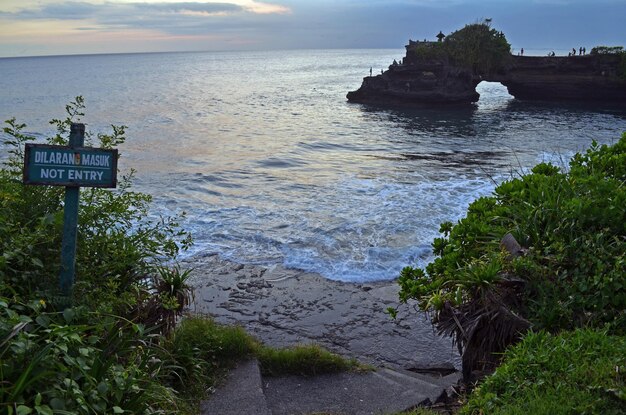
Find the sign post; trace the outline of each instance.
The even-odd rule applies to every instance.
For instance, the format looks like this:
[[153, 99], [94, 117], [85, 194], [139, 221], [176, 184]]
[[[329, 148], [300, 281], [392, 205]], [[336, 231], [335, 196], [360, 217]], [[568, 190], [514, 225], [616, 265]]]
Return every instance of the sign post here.
[[61, 257], [60, 286], [61, 291], [64, 296], [70, 296], [74, 281], [79, 198], [80, 186], [116, 188], [117, 160], [118, 153], [116, 149], [106, 149], [83, 147], [85, 128], [84, 124], [72, 123], [70, 130], [69, 146], [58, 146], [38, 144], [26, 144], [23, 183], [33, 185], [44, 185], [65, 186], [64, 218]]

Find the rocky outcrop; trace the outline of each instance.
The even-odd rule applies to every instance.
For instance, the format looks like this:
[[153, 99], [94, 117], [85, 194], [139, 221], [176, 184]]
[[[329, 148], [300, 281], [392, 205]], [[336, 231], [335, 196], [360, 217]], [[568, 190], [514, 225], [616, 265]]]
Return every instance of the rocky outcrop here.
[[383, 104], [442, 103], [440, 104], [475, 102], [480, 97], [475, 88], [478, 83], [470, 70], [451, 66], [446, 59], [440, 59], [409, 64], [405, 59], [406, 64], [398, 65], [391, 65], [388, 70], [380, 75], [365, 77], [362, 86], [356, 91], [348, 92], [347, 99], [354, 102]]
[[418, 59], [408, 52], [403, 63], [391, 65], [388, 70], [379, 75], [365, 77], [360, 88], [347, 94], [348, 100], [353, 102], [388, 105], [459, 104], [477, 102], [479, 95], [474, 88], [482, 81], [501, 82], [515, 98], [523, 100], [626, 102], [626, 81], [619, 76], [621, 55], [592, 55], [565, 57], [544, 57], [510, 56], [503, 68], [496, 73], [480, 73], [471, 69], [456, 66], [445, 57], [438, 56], [431, 59]]
[[498, 81], [507, 87], [510, 94], [521, 100], [581, 101], [626, 102], [626, 80], [620, 78], [619, 69], [622, 57], [618, 55], [587, 55], [567, 57], [534, 57], [512, 56], [510, 65], [503, 75], [497, 75], [485, 80]]

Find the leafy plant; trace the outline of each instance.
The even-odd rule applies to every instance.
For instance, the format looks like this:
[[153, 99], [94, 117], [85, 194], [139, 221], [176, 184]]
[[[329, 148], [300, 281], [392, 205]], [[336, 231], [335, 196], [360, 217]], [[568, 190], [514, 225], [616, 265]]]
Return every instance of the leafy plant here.
[[84, 414], [105, 413], [130, 413], [143, 414], [162, 413], [160, 408], [175, 406], [173, 391], [161, 385], [153, 379], [160, 369], [160, 364], [154, 357], [154, 349], [148, 346], [144, 328], [119, 317], [96, 314], [80, 309], [66, 309], [63, 313], [45, 312], [45, 305], [43, 301], [24, 304], [0, 296], [0, 383], [0, 405], [6, 413], [24, 414], [33, 413], [45, 414], [60, 413]]
[[626, 336], [609, 336], [606, 331], [582, 329], [553, 336], [545, 332], [530, 333], [521, 343], [510, 349], [505, 353], [503, 364], [473, 392], [466, 406], [462, 408], [460, 414], [583, 414], [622, 414], [626, 409], [626, 354]]
[[597, 46], [593, 48], [592, 49], [590, 53], [592, 55], [611, 55], [620, 54], [624, 52], [624, 50], [623, 46], [611, 46], [613, 47], [605, 46]]
[[[94, 300], [107, 295], [110, 301], [102, 303], [112, 312], [125, 312], [133, 303], [131, 287], [141, 287], [149, 273], [156, 272], [159, 264], [172, 261], [180, 250], [186, 249], [191, 243], [190, 235], [181, 229], [176, 218], [149, 219], [150, 195], [130, 191], [134, 174], [132, 170], [119, 180], [117, 189], [84, 188], [81, 192], [76, 263], [77, 281], [74, 300], [78, 303], [101, 303]], [[24, 145], [35, 139], [23, 133], [25, 126], [12, 119], [7, 121], [2, 138], [9, 155], [0, 174], [0, 242], [3, 254], [0, 258], [0, 279], [20, 295], [36, 292], [54, 302], [57, 294], [63, 211], [63, 188], [50, 186], [26, 186], [21, 183]], [[62, 120], [56, 119], [50, 122], [56, 126], [57, 134], [45, 140], [49, 144], [66, 145], [70, 126], [84, 115], [84, 99], [78, 97], [66, 107], [67, 117]], [[125, 142], [125, 127], [112, 126], [112, 134], [97, 134], [97, 145], [107, 149]], [[93, 144], [93, 137], [87, 132], [85, 142]]]
[[452, 59], [456, 63], [473, 69], [476, 74], [487, 74], [500, 71], [506, 63], [510, 55], [510, 45], [507, 41], [503, 33], [491, 27], [491, 20], [486, 18], [483, 22], [467, 25], [463, 28], [448, 35], [444, 41]]
[[510, 56], [510, 46], [504, 34], [491, 27], [491, 19], [486, 19], [481, 22], [467, 25], [463, 28], [448, 35], [443, 42], [415, 42], [410, 44], [407, 50], [407, 57], [409, 61], [417, 62], [422, 61], [448, 61], [460, 67], [466, 68], [472, 71], [474, 75], [483, 75], [497, 72], [504, 68]]
[[[170, 265], [179, 251], [188, 247], [192, 240], [179, 226], [176, 218], [149, 219], [150, 196], [131, 191], [133, 171], [122, 177], [116, 190], [82, 189], [79, 212], [77, 263], [77, 280], [74, 290], [73, 307], [66, 308], [67, 304], [58, 294], [58, 280], [63, 212], [63, 188], [48, 186], [27, 186], [21, 183], [24, 145], [35, 139], [24, 133], [25, 126], [12, 119], [6, 122], [2, 142], [9, 155], [0, 172], [0, 398], [0, 412], [14, 414], [58, 414], [130, 413], [139, 414], [180, 413], [180, 402], [171, 386], [166, 382], [174, 368], [166, 364], [162, 333], [169, 332], [185, 306], [189, 303], [191, 292], [186, 282], [190, 272]], [[81, 96], [66, 107], [66, 118], [53, 120], [57, 134], [46, 139], [47, 144], [66, 145], [70, 126], [83, 116], [84, 102]], [[87, 132], [86, 143], [108, 148], [122, 144], [125, 139], [125, 127], [112, 127], [112, 133], [92, 136]], [[146, 309], [149, 304], [156, 313], [145, 315], [135, 311]]]
[[[600, 146], [594, 142], [588, 150], [573, 157], [568, 172], [562, 172], [555, 166], [540, 164], [529, 174], [503, 182], [495, 190], [493, 196], [480, 198], [471, 204], [465, 217], [456, 224], [444, 223], [440, 230], [444, 235], [433, 242], [434, 252], [439, 256], [423, 270], [410, 267], [404, 268], [399, 277], [401, 301], [417, 300], [420, 309], [433, 312], [433, 321], [441, 333], [453, 336], [463, 356], [464, 374], [467, 380], [472, 370], [494, 367], [507, 346], [518, 341], [529, 327], [554, 331], [579, 327], [608, 327], [612, 333], [623, 334], [626, 326], [626, 285], [623, 277], [626, 273], [626, 187], [626, 134], [612, 146]], [[524, 248], [524, 255], [515, 257], [502, 250], [500, 239], [509, 232]]]

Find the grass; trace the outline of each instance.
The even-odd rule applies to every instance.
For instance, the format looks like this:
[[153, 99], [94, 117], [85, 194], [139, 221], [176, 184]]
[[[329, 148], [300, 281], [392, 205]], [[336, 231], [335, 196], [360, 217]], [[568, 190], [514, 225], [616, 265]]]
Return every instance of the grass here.
[[263, 375], [270, 376], [275, 376], [287, 374], [293, 374], [306, 376], [354, 370], [360, 370], [365, 367], [361, 365], [355, 360], [347, 360], [335, 354], [331, 353], [317, 345], [300, 345], [289, 348], [277, 349], [264, 346], [260, 347], [257, 353]]
[[274, 376], [291, 374], [304, 376], [353, 370], [363, 370], [367, 368], [354, 360], [347, 360], [316, 345], [301, 345], [288, 348], [276, 349], [263, 345], [238, 326], [227, 326], [216, 323], [208, 317], [198, 316], [188, 316], [180, 323], [164, 346], [165, 357], [172, 374], [170, 381], [176, 389], [181, 392], [180, 400], [186, 403], [183, 413], [188, 414], [197, 413], [200, 401], [205, 398], [207, 390], [219, 383], [224, 374], [239, 361], [254, 357], [259, 360], [262, 374], [266, 376]]
[[581, 329], [554, 335], [543, 332], [529, 334], [521, 343], [507, 351], [502, 365], [474, 391], [465, 407], [461, 410], [461, 414], [505, 414], [509, 415], [522, 414], [626, 414], [626, 336], [610, 336], [600, 330]]

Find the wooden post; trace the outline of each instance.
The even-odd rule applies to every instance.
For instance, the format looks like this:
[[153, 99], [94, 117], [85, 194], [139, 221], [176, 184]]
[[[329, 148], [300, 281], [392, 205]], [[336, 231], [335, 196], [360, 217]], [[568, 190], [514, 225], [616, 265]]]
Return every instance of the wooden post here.
[[[79, 194], [80, 190], [79, 186], [73, 187], [66, 186], [65, 195], [64, 216], [61, 259], [60, 286], [61, 291], [64, 296], [71, 298], [72, 291], [75, 273], [75, 263], [77, 236]], [[82, 147], [84, 143], [85, 124], [72, 123], [70, 130], [69, 147]]]

